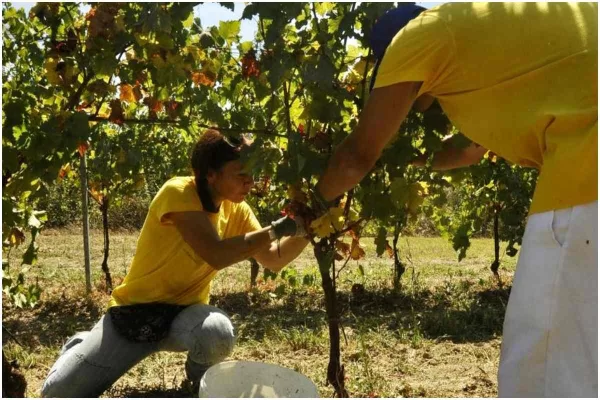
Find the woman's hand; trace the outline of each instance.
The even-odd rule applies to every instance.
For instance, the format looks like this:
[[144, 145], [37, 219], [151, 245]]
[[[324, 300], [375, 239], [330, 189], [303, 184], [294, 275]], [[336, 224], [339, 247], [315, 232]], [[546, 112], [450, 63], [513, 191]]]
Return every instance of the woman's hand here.
[[293, 219], [288, 216], [284, 217], [272, 222], [271, 225], [276, 239], [281, 239], [285, 237], [304, 237], [307, 233], [304, 226], [304, 222], [301, 217], [296, 217]]
[[272, 271], [277, 272], [294, 260], [305, 248], [310, 243], [307, 237], [304, 220], [296, 215], [294, 218], [287, 216], [271, 223], [270, 231], [274, 234], [271, 239], [277, 239], [277, 243], [272, 243], [271, 247], [267, 250], [257, 253], [254, 257], [258, 262], [266, 268]]

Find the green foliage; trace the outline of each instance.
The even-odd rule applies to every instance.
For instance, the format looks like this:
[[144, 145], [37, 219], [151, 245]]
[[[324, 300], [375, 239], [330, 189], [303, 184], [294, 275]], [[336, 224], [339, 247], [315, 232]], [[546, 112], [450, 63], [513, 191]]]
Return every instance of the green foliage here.
[[513, 258], [517, 253], [516, 245], [520, 245], [524, 230], [530, 204], [538, 174], [537, 170], [511, 165], [503, 160], [487, 156], [478, 164], [464, 169], [446, 173], [446, 179], [450, 181], [453, 186], [453, 196], [462, 200], [457, 202], [454, 207], [444, 207], [434, 201], [427, 204], [426, 212], [436, 224], [439, 230], [451, 239], [454, 248], [457, 252], [459, 261], [464, 258], [470, 245], [469, 238], [487, 228], [493, 218], [496, 209], [499, 213], [499, 240], [507, 242], [506, 254]]
[[81, 189], [79, 179], [75, 178], [66, 178], [48, 185], [45, 188], [45, 194], [40, 196], [36, 204], [36, 208], [47, 211], [48, 220], [45, 226], [49, 228], [64, 227], [76, 223], [80, 223], [82, 218], [81, 193]]
[[376, 252], [378, 256], [382, 255], [386, 249], [387, 243], [387, 231], [384, 227], [380, 227], [376, 239], [375, 237]]
[[276, 279], [278, 275], [277, 273], [265, 268], [263, 270], [263, 277], [264, 281], [268, 281], [270, 279], [274, 280]]
[[[27, 266], [20, 269], [16, 275], [10, 271], [10, 263], [8, 259], [11, 254], [7, 254], [7, 259], [3, 259], [2, 264], [2, 290], [12, 304], [19, 308], [23, 308], [27, 307], [32, 308], [38, 304], [41, 293], [41, 287], [36, 283], [27, 285], [25, 281], [25, 275], [30, 267]], [[31, 266], [36, 263], [37, 259], [36, 254], [33, 249], [36, 245], [33, 239], [23, 258], [23, 263]]]
[[10, 302], [19, 308], [33, 308], [38, 304], [41, 294], [41, 288], [37, 283], [26, 285], [25, 282], [25, 271], [20, 271], [15, 279], [8, 274], [3, 262], [2, 277], [2, 288], [3, 292], [8, 298]]

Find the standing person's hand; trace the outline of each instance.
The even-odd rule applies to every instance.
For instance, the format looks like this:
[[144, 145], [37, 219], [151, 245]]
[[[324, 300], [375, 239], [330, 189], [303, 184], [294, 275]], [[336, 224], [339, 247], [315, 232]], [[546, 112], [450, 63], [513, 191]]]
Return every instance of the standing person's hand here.
[[329, 201], [325, 200], [318, 189], [315, 189], [310, 191], [311, 202], [312, 208], [317, 218], [327, 213], [329, 209], [335, 205], [335, 200]]

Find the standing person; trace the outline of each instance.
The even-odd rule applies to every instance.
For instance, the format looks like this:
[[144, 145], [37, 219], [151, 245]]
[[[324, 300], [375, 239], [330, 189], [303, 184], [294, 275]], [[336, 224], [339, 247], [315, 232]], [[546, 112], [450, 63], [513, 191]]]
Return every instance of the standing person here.
[[[355, 186], [373, 167], [385, 147], [395, 135], [413, 104], [422, 109], [436, 99], [453, 123], [470, 139], [513, 163], [539, 168], [540, 173], [532, 203], [505, 318], [499, 372], [499, 396], [507, 397], [597, 397], [597, 350], [598, 340], [597, 275], [598, 271], [597, 188], [598, 177], [597, 140], [598, 6], [594, 3], [448, 3], [429, 10], [413, 5], [406, 5], [390, 11], [377, 22], [371, 34], [371, 42], [377, 61], [373, 89], [356, 128], [336, 150], [317, 187], [317, 194], [326, 203]], [[469, 164], [482, 155], [473, 149], [465, 153], [457, 152], [455, 166]], [[448, 151], [440, 158], [448, 160]]]
[[247, 142], [233, 143], [215, 130], [207, 130], [193, 148], [190, 162], [195, 176], [173, 178], [166, 182], [151, 203], [130, 268], [122, 284], [113, 291], [108, 310], [91, 331], [78, 333], [66, 342], [59, 358], [51, 369], [42, 389], [42, 395], [46, 397], [97, 397], [139, 361], [158, 351], [187, 351], [186, 372], [189, 380], [197, 382], [210, 366], [223, 360], [231, 353], [235, 340], [233, 327], [227, 315], [218, 308], [208, 305], [211, 281], [220, 270], [252, 257], [268, 269], [278, 271], [298, 256], [307, 245], [302, 224], [287, 217], [281, 218], [263, 229], [244, 199], [254, 183], [252, 177], [245, 172], [239, 154], [248, 146]]

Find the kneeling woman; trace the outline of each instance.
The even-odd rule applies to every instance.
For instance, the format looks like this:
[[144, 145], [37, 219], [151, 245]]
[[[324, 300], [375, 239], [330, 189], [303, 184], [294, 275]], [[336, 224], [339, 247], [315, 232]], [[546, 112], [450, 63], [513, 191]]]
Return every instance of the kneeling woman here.
[[[253, 178], [245, 173], [240, 160], [240, 152], [247, 144], [234, 145], [217, 131], [208, 129], [195, 145], [191, 159], [194, 177], [175, 177], [166, 182], [151, 203], [130, 269], [122, 284], [113, 291], [108, 311], [90, 332], [80, 332], [67, 341], [41, 389], [44, 397], [97, 397], [138, 362], [156, 351], [188, 351], [186, 370], [188, 380], [197, 381], [210, 366], [225, 359], [233, 349], [235, 338], [231, 321], [222, 310], [208, 305], [211, 282], [219, 270], [251, 257], [269, 269], [277, 271], [297, 257], [307, 245], [302, 224], [286, 217], [263, 229], [244, 199], [253, 185]], [[274, 243], [279, 240], [279, 250]]]

